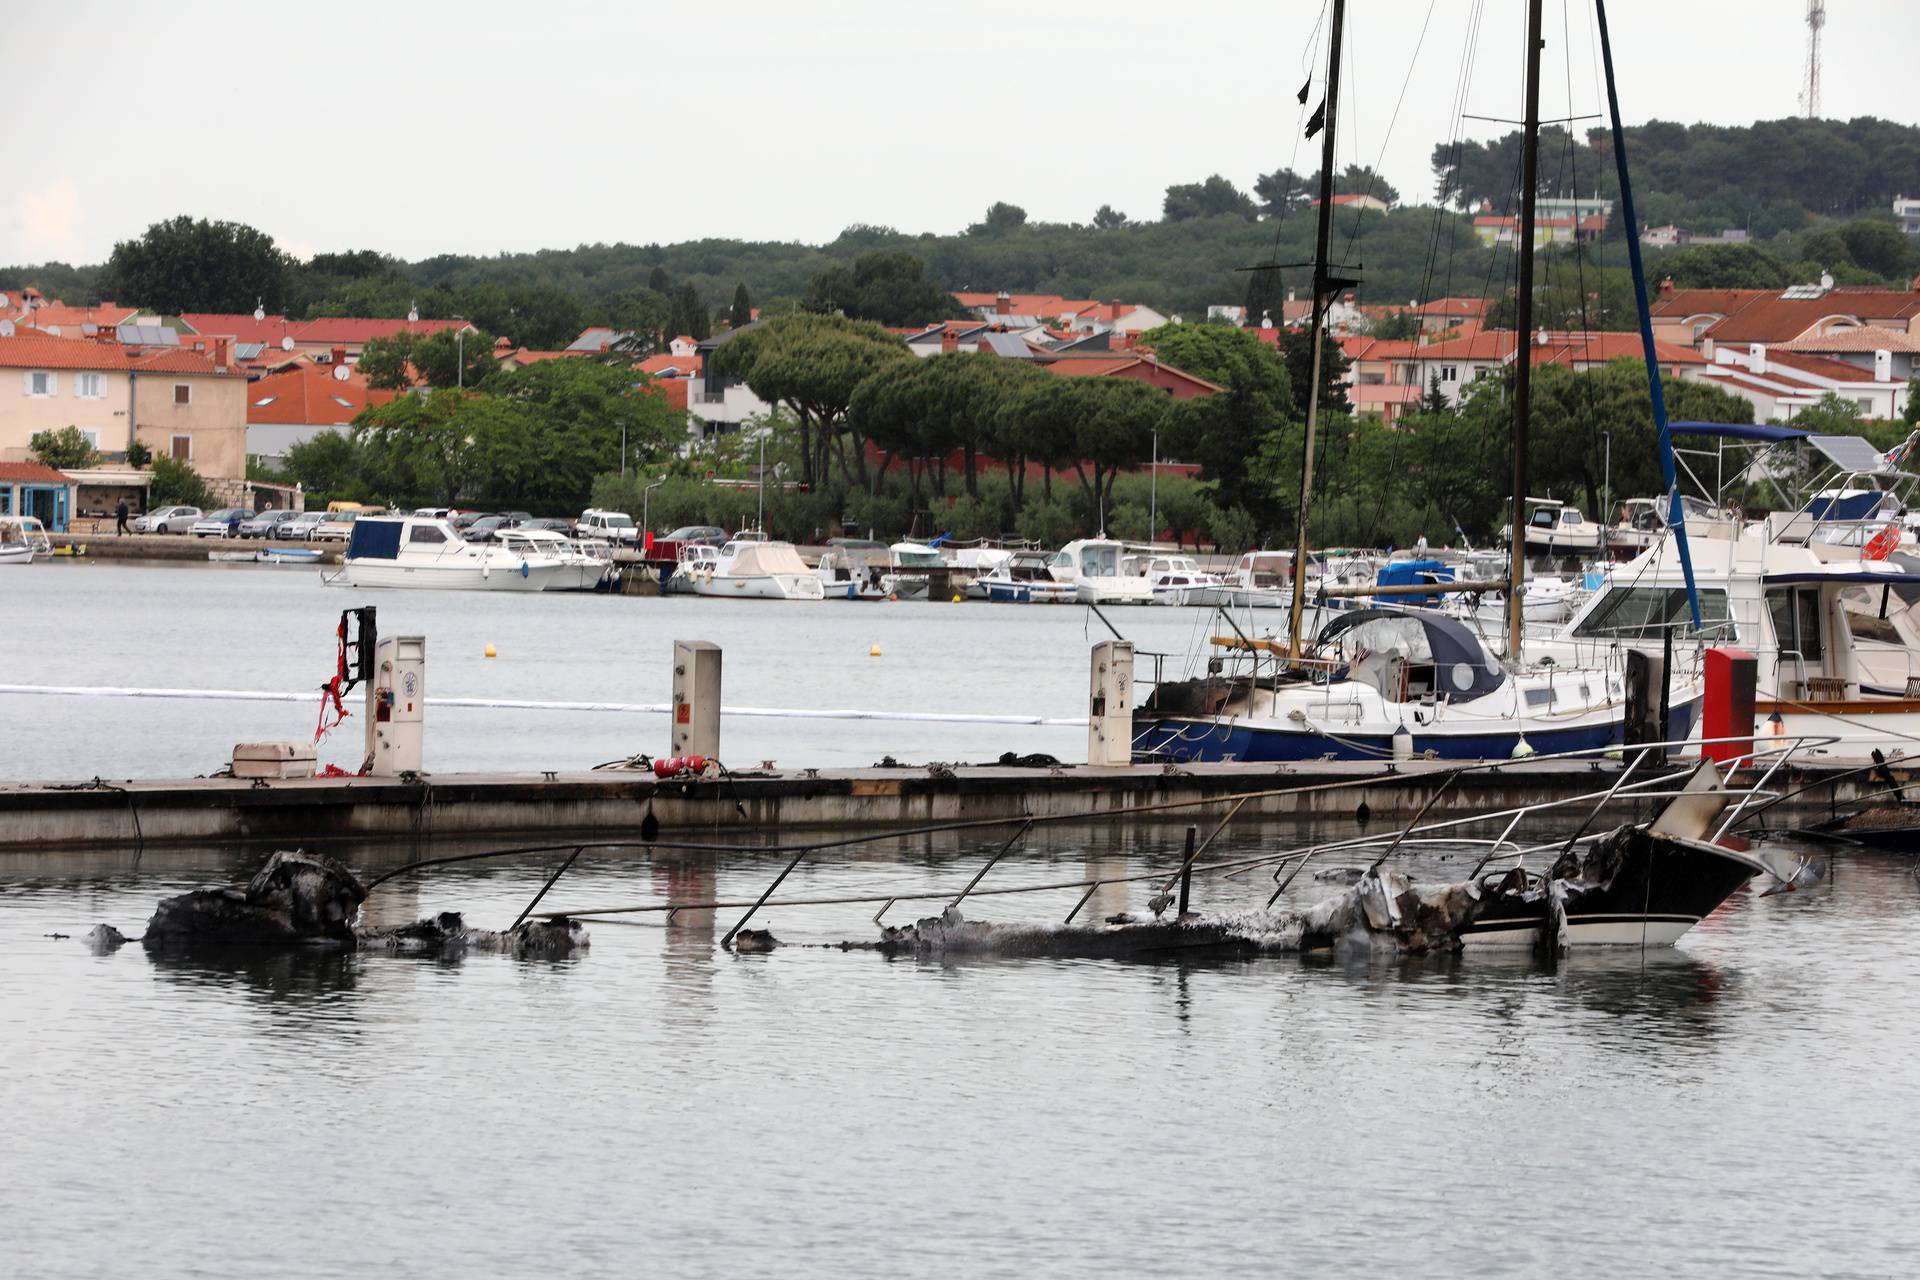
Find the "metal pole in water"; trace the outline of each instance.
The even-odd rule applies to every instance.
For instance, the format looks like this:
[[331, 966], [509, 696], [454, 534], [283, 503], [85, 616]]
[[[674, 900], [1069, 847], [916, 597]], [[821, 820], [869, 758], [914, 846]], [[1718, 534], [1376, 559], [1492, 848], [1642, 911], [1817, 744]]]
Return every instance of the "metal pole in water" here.
[[1181, 872], [1177, 918], [1183, 918], [1188, 914], [1191, 882], [1192, 868], [1196, 855], [1197, 825], [1190, 824], [1186, 829], [1185, 840], [1185, 861]]

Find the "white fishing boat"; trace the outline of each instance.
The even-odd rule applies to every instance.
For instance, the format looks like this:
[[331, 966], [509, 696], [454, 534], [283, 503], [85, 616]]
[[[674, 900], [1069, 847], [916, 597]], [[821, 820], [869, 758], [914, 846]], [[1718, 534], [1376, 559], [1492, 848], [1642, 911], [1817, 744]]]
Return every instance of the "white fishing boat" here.
[[946, 563], [939, 551], [923, 542], [901, 541], [889, 546], [890, 568], [880, 577], [880, 587], [887, 596], [900, 599], [928, 599], [931, 581], [930, 570], [946, 568]]
[[688, 564], [688, 586], [694, 594], [712, 597], [799, 600], [819, 600], [825, 597], [823, 585], [790, 542], [764, 540], [763, 536], [743, 540], [739, 536], [723, 545], [713, 559]]
[[1156, 554], [1127, 557], [1126, 567], [1147, 580], [1154, 603], [1170, 606], [1218, 607], [1229, 603], [1227, 582], [1220, 576], [1204, 571], [1191, 556]]
[[561, 568], [549, 578], [546, 591], [593, 591], [609, 581], [615, 571], [610, 549], [606, 542], [571, 539], [554, 530], [521, 527], [496, 530], [493, 537], [502, 548], [523, 559], [550, 558], [559, 562]]
[[949, 569], [949, 587], [954, 593], [973, 599], [987, 599], [986, 591], [979, 580], [1012, 558], [1015, 549], [984, 545], [965, 547], [943, 544], [939, 550]]
[[826, 599], [881, 600], [886, 598], [887, 593], [880, 583], [883, 571], [872, 561], [866, 548], [848, 545], [829, 545], [823, 552], [814, 573], [821, 582]]
[[1103, 538], [1070, 541], [1050, 559], [1049, 567], [1055, 579], [1074, 587], [1076, 597], [1082, 604], [1152, 604], [1154, 599], [1150, 583], [1143, 577], [1127, 574], [1122, 564], [1127, 550], [1121, 542]]
[[[1565, 557], [1570, 556], [1597, 556], [1605, 550], [1609, 531], [1605, 526], [1589, 520], [1574, 506], [1552, 499], [1528, 498], [1529, 514], [1523, 530], [1524, 549], [1529, 556]], [[1511, 525], [1502, 529], [1503, 538], [1512, 538]]]
[[51, 539], [40, 520], [32, 516], [0, 516], [0, 566], [31, 564], [37, 558], [50, 558], [53, 550]]
[[565, 566], [558, 557], [530, 549], [513, 549], [497, 543], [467, 543], [447, 520], [415, 517], [365, 517], [355, 520], [340, 570], [321, 576], [326, 584], [359, 588], [542, 591], [559, 578]]
[[1227, 578], [1226, 603], [1233, 608], [1287, 608], [1290, 604], [1292, 551], [1263, 550], [1243, 553]]
[[695, 594], [694, 579], [718, 565], [720, 554], [719, 548], [707, 543], [690, 542], [681, 544], [677, 550], [674, 568], [663, 582], [662, 591], [668, 594]]
[[1055, 579], [1050, 570], [1050, 557], [1041, 550], [1022, 550], [1015, 552], [1005, 561], [974, 581], [986, 600], [1001, 603], [1070, 603], [1077, 601], [1077, 589], [1073, 584]]

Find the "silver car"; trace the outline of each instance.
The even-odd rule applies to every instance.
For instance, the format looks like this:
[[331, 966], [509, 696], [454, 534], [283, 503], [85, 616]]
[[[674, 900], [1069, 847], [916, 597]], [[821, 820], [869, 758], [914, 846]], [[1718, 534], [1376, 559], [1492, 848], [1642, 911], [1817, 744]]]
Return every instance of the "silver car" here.
[[272, 536], [279, 539], [296, 540], [310, 540], [315, 529], [329, 517], [326, 512], [302, 512], [293, 515], [277, 527]]
[[159, 508], [133, 520], [130, 527], [134, 533], [187, 533], [203, 514], [198, 507], [177, 505]]
[[265, 538], [277, 536], [281, 526], [287, 523], [300, 513], [284, 510], [269, 509], [256, 514], [239, 525], [236, 533], [243, 538]]

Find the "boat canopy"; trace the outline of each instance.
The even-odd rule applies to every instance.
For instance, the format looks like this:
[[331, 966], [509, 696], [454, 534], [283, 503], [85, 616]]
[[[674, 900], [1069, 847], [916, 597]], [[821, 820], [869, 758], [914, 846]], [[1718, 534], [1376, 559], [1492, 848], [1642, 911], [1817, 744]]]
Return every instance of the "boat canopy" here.
[[1811, 433], [1793, 428], [1766, 424], [1730, 424], [1703, 422], [1672, 422], [1669, 429], [1673, 435], [1719, 437], [1773, 443], [1809, 437]]
[[1499, 663], [1468, 627], [1439, 613], [1378, 608], [1356, 609], [1339, 615], [1322, 630], [1317, 642], [1321, 647], [1349, 633], [1357, 645], [1373, 653], [1397, 652], [1408, 661], [1433, 664], [1436, 669], [1436, 688], [1445, 691], [1456, 702], [1472, 701], [1494, 692], [1505, 682], [1505, 674]]
[[402, 534], [407, 525], [406, 520], [365, 518], [353, 521], [349, 544], [345, 553], [345, 559], [395, 559], [398, 555]]
[[729, 576], [743, 577], [781, 575], [807, 575], [811, 572], [792, 544], [784, 542], [761, 542], [743, 546], [737, 551], [727, 572]]
[[1804, 571], [1763, 575], [1762, 581], [1767, 587], [1797, 585], [1838, 584], [1872, 586], [1920, 586], [1920, 572], [1904, 571], [1891, 568], [1883, 572], [1871, 571], [1862, 566], [1842, 569], [1830, 572]]

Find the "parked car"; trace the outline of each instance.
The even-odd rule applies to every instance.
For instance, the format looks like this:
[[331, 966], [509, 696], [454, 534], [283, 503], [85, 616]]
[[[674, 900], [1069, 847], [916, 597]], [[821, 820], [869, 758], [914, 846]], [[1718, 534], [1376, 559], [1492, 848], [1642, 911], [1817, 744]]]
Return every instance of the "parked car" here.
[[414, 517], [430, 519], [450, 519], [456, 514], [456, 509], [443, 507], [415, 508], [412, 513]]
[[276, 536], [278, 529], [299, 513], [284, 509], [269, 509], [257, 513], [241, 523], [237, 531], [241, 538], [264, 538]]
[[302, 512], [293, 514], [276, 528], [273, 535], [276, 539], [291, 540], [308, 540], [312, 538], [314, 530], [328, 518], [327, 513], [321, 512]]
[[331, 541], [346, 542], [350, 537], [354, 523], [359, 517], [384, 514], [381, 510], [371, 508], [360, 510], [342, 510], [329, 512], [323, 521], [307, 535], [310, 541]]
[[465, 539], [471, 542], [487, 542], [492, 540], [494, 533], [502, 529], [517, 527], [520, 522], [511, 515], [496, 513], [479, 517], [459, 531]]
[[521, 522], [514, 527], [526, 529], [554, 531], [571, 537], [575, 531], [574, 523], [565, 519], [548, 517], [550, 518], [536, 518]]
[[190, 531], [194, 537], [218, 537], [225, 538], [237, 536], [240, 525], [252, 517], [251, 511], [245, 508], [234, 507], [217, 510], [206, 514], [192, 524]]
[[133, 520], [130, 526], [134, 533], [187, 533], [203, 514], [198, 507], [177, 505], [159, 508]]
[[575, 523], [580, 536], [609, 542], [639, 544], [642, 535], [629, 514], [623, 512], [588, 508]]
[[722, 545], [728, 541], [729, 536], [725, 529], [715, 526], [684, 526], [666, 535], [666, 540], [681, 543], [697, 543], [718, 546]]

